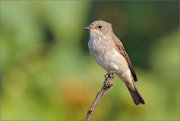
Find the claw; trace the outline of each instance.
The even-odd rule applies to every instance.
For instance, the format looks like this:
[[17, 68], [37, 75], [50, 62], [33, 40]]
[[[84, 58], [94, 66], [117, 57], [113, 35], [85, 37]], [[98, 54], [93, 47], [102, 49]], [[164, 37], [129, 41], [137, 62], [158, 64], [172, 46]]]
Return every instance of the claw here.
[[106, 75], [105, 73], [105, 78], [107, 79], [104, 83], [107, 90], [109, 88], [114, 85], [110, 82], [111, 81], [106, 78], [109, 78], [114, 79], [114, 71], [108, 71]]
[[104, 75], [106, 79], [107, 78], [109, 77], [109, 76], [109, 72]]
[[110, 78], [114, 79], [114, 71], [108, 71], [106, 75], [105, 73], [105, 78], [109, 77]]

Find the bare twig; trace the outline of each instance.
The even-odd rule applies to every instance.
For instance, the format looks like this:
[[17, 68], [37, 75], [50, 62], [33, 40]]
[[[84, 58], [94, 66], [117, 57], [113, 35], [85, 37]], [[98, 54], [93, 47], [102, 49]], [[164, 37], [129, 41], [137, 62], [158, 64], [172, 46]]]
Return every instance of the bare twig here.
[[89, 121], [90, 119], [90, 115], [92, 115], [92, 113], [94, 110], [96, 106], [100, 100], [100, 99], [104, 94], [112, 85], [110, 82], [110, 79], [111, 81], [114, 77], [113, 73], [112, 72], [108, 72], [105, 76], [105, 80], [103, 85], [101, 89], [97, 94], [89, 110], [88, 110], [85, 118], [84, 121]]

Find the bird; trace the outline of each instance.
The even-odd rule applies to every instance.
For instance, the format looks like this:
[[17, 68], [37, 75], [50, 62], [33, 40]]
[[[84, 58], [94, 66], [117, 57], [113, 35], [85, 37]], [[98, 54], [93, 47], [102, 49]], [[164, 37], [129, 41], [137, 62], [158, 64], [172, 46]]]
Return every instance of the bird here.
[[91, 54], [99, 65], [107, 71], [107, 73], [111, 73], [115, 74], [124, 82], [128, 89], [135, 104], [137, 105], [141, 104], [145, 104], [145, 102], [141, 95], [137, 89], [135, 82], [137, 82], [137, 77], [135, 71], [128, 55], [126, 52], [124, 47], [122, 43], [114, 33], [112, 28], [112, 24], [102, 20], [98, 20], [93, 22], [88, 26], [84, 28], [87, 30], [89, 30], [90, 35], [88, 43], [88, 47]]

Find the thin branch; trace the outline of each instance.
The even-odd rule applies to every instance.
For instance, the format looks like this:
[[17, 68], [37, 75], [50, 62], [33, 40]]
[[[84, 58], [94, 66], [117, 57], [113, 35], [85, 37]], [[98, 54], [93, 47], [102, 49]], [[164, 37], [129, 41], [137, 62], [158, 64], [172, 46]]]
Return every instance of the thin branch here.
[[110, 82], [110, 79], [111, 81], [114, 77], [113, 73], [112, 72], [108, 72], [105, 76], [105, 80], [103, 85], [101, 89], [97, 94], [91, 106], [87, 112], [86, 116], [84, 120], [85, 121], [89, 121], [90, 119], [90, 115], [92, 115], [92, 113], [94, 110], [96, 106], [100, 100], [101, 98], [104, 94], [112, 85]]

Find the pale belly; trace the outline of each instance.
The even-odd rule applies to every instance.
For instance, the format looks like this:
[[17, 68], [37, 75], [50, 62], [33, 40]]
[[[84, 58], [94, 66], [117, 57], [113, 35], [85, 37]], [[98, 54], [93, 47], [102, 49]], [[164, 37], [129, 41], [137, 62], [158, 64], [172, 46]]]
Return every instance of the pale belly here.
[[127, 71], [125, 70], [129, 69], [128, 65], [125, 59], [115, 47], [112, 47], [108, 45], [105, 45], [101, 44], [101, 46], [96, 47], [91, 45], [94, 45], [91, 43], [89, 43], [89, 48], [91, 53], [95, 59], [98, 64], [106, 70], [109, 71], [114, 71], [119, 73], [123, 73], [123, 71]]
[[[127, 62], [123, 55], [122, 55], [116, 47], [114, 42], [112, 42], [112, 38], [111, 37], [107, 35], [108, 36], [102, 35], [104, 36], [98, 36], [90, 31], [90, 39], [88, 43], [88, 45], [90, 52], [93, 56], [98, 64], [102, 67], [107, 71], [115, 71], [116, 74], [126, 83], [132, 83], [133, 79], [132, 75]], [[98, 33], [97, 31], [96, 33]]]
[[130, 82], [132, 81], [132, 77], [128, 64], [126, 60], [120, 53], [113, 44], [110, 45], [111, 42], [108, 42], [109, 39], [105, 39], [108, 41], [104, 42], [100, 40], [98, 41], [91, 40], [88, 44], [90, 52], [95, 59], [98, 64], [107, 71], [113, 71], [125, 82]]
[[108, 51], [107, 51], [103, 53], [96, 54], [95, 56], [97, 63], [107, 70], [108, 72], [109, 70], [114, 71], [121, 72], [128, 68], [127, 63], [123, 56], [115, 49], [112, 50]]
[[113, 51], [108, 51], [104, 53], [96, 53], [92, 54], [98, 64], [107, 71], [114, 71], [125, 83], [129, 82], [130, 83], [132, 82], [132, 78], [130, 70], [126, 61], [122, 55], [120, 54], [119, 53], [115, 48]]

